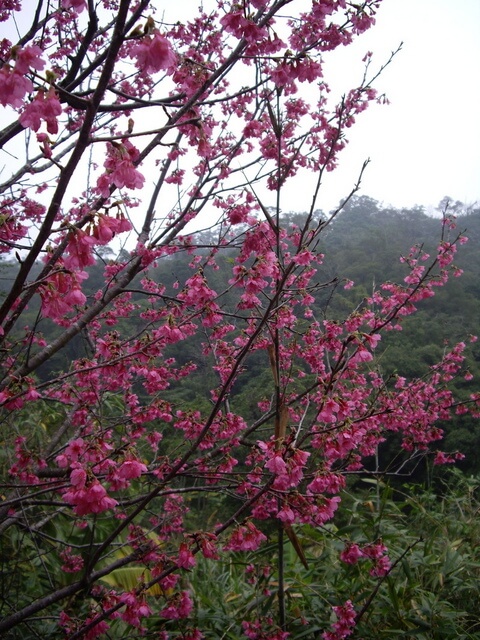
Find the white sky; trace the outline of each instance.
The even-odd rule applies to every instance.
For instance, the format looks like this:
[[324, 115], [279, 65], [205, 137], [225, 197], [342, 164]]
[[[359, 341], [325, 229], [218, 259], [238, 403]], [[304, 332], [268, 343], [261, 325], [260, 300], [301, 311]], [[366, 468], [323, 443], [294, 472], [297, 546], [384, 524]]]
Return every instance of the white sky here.
[[[480, 201], [480, 23], [480, 0], [383, 0], [378, 11], [376, 25], [349, 46], [333, 52], [326, 58], [325, 79], [332, 89], [331, 97], [338, 97], [360, 83], [364, 70], [363, 57], [368, 50], [373, 52], [372, 70], [383, 64], [402, 41], [404, 46], [375, 84], [380, 93], [386, 93], [391, 102], [389, 106], [371, 106], [367, 112], [360, 114], [354, 127], [348, 131], [349, 144], [341, 154], [339, 168], [327, 176], [316, 207], [328, 212], [348, 193], [355, 182], [364, 160], [371, 159], [359, 192], [396, 207], [422, 205], [432, 210], [445, 195], [470, 205]], [[281, 206], [284, 211], [308, 209], [315, 177], [302, 173], [287, 185], [282, 194]], [[182, 0], [179, 6], [166, 12], [179, 18], [190, 17], [199, 0]], [[274, 205], [274, 199], [270, 191], [261, 195], [265, 204]]]
[[[389, 106], [376, 106], [361, 114], [348, 136], [350, 143], [342, 153], [339, 169], [329, 176], [318, 206], [325, 210], [334, 207], [354, 182], [363, 161], [368, 157], [372, 160], [363, 179], [361, 193], [396, 207], [419, 205], [434, 208], [445, 195], [470, 205], [480, 200], [480, 0], [383, 0], [377, 15], [377, 23], [352, 45], [334, 53], [324, 78], [342, 93], [356, 84], [362, 74], [362, 56], [370, 49], [374, 54], [373, 65], [382, 63], [401, 41], [404, 47], [374, 85], [392, 101]], [[296, 194], [284, 194], [283, 209], [298, 209], [298, 189]], [[339, 82], [331, 82], [336, 75]]]

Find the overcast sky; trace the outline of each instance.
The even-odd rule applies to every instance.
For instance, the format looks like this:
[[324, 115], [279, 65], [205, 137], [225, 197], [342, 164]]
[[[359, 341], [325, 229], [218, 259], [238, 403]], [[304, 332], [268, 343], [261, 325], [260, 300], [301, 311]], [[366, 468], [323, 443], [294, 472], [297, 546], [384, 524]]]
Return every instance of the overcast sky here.
[[[390, 101], [390, 106], [374, 106], [359, 116], [356, 125], [348, 131], [349, 144], [340, 156], [340, 168], [328, 176], [316, 206], [328, 212], [349, 192], [365, 159], [371, 160], [363, 179], [361, 193], [396, 207], [423, 205], [431, 211], [445, 195], [470, 205], [480, 200], [480, 0], [383, 0], [378, 11], [376, 25], [349, 46], [332, 52], [326, 59], [325, 78], [337, 98], [359, 83], [363, 75], [362, 57], [370, 50], [374, 54], [372, 68], [381, 65], [402, 41], [402, 49], [375, 84], [380, 93], [385, 92]], [[299, 205], [299, 194], [306, 198], [315, 177], [303, 174], [283, 191], [281, 205], [284, 211], [309, 207], [310, 201]], [[173, 10], [179, 18], [189, 17], [198, 0], [188, 0]]]
[[[327, 210], [335, 205], [352, 183], [363, 160], [369, 157], [371, 161], [364, 179], [361, 193], [396, 207], [418, 204], [434, 208], [445, 195], [469, 204], [480, 200], [480, 19], [480, 0], [383, 0], [378, 13], [376, 25], [358, 39], [356, 43], [334, 54], [325, 75], [327, 81], [338, 78], [334, 85], [342, 93], [358, 82], [362, 68], [361, 59], [367, 50], [374, 52], [374, 62], [381, 63], [403, 40], [403, 48], [375, 85], [381, 92], [385, 92], [392, 103], [385, 107], [375, 107], [360, 116], [355, 127], [349, 131], [350, 146], [343, 152], [340, 169], [330, 176], [318, 207]], [[283, 202], [284, 210], [289, 208], [288, 194]]]

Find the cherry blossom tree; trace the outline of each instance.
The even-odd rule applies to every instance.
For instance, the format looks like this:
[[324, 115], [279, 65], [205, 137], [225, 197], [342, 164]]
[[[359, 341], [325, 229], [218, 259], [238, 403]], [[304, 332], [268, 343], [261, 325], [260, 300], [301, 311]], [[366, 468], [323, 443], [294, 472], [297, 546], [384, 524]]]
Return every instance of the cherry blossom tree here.
[[[462, 371], [465, 344], [452, 345], [424, 379], [384, 377], [374, 358], [383, 331], [401, 329], [401, 321], [450, 277], [456, 247], [464, 241], [451, 217], [445, 216], [436, 256], [414, 247], [405, 258], [405, 282], [383, 284], [341, 321], [318, 311], [319, 294], [355, 284], [336, 278], [323, 283], [316, 275], [322, 260], [318, 242], [342, 207], [327, 216], [316, 216], [323, 178], [336, 167], [349, 127], [377, 97], [371, 53], [366, 55], [364, 78], [336, 104], [330, 100], [323, 62], [373, 25], [382, 1], [311, 0], [206, 0], [199, 9], [189, 1], [180, 20], [173, 4], [143, 0], [66, 0], [27, 2], [8, 0], [1, 4], [0, 78], [2, 170], [0, 231], [1, 251], [19, 267], [0, 305], [2, 374], [0, 397], [4, 449], [0, 531], [9, 548], [19, 548], [25, 563], [35, 557], [40, 575], [35, 593], [5, 593], [0, 632], [25, 633], [54, 622], [68, 638], [127, 637], [143, 633], [154, 618], [158, 638], [201, 638], [188, 578], [200, 555], [214, 562], [223, 554], [255, 552], [275, 540], [279, 588], [270, 619], [244, 620], [245, 638], [289, 638], [281, 560], [283, 545], [289, 539], [305, 565], [309, 562], [296, 534], [302, 526], [323, 527], [338, 510], [348, 474], [360, 473], [390, 432], [398, 435], [404, 452], [451, 463], [456, 455], [438, 450], [439, 422], [458, 412], [478, 411], [478, 395], [467, 406], [457, 403], [447, 384]], [[208, 390], [208, 409], [188, 407], [169, 399], [169, 388], [187, 385], [196, 365], [173, 358], [194, 337], [217, 380]], [[247, 379], [250, 357], [262, 358], [272, 389], [257, 389], [258, 417], [244, 416], [236, 407], [235, 386]], [[301, 225], [288, 225], [282, 218], [282, 193], [302, 171], [317, 178]], [[371, 573], [381, 581], [395, 566], [379, 538], [361, 547], [345, 539], [342, 561], [353, 564], [367, 558]], [[338, 640], [351, 634], [360, 613], [351, 601], [332, 602], [333, 623], [325, 621], [324, 639]], [[188, 256], [190, 275], [168, 287], [153, 277], [154, 269], [179, 253]], [[203, 495], [224, 500], [214, 522], [189, 516], [189, 499]], [[228, 287], [216, 291], [211, 280], [225, 251], [229, 256]], [[90, 268], [104, 262], [104, 284], [94, 293], [88, 288]], [[135, 569], [136, 580], [129, 588], [114, 578], [125, 568]], [[66, 364], [59, 356], [81, 341], [84, 353]], [[119, 253], [117, 259], [102, 259], [107, 244]], [[201, 227], [209, 227], [209, 243], [198, 242]]]

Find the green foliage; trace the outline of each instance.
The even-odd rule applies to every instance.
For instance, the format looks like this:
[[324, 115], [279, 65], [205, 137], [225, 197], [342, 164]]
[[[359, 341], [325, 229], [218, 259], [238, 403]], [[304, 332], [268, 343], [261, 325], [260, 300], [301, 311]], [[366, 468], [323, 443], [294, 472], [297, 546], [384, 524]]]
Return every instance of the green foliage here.
[[[297, 534], [308, 558], [309, 568], [305, 570], [291, 545], [286, 543], [284, 551], [286, 626], [292, 640], [318, 638], [331, 624], [331, 605], [341, 605], [350, 597], [360, 618], [352, 638], [415, 640], [480, 640], [478, 607], [480, 576], [480, 478], [467, 478], [458, 472], [451, 472], [435, 492], [416, 485], [406, 485], [397, 491], [378, 481], [369, 481], [344, 493], [342, 517], [323, 529], [309, 527], [297, 528]], [[226, 562], [213, 562], [200, 558], [189, 579], [197, 607], [197, 620], [208, 638], [241, 639], [241, 622], [278, 616], [278, 542], [272, 533], [272, 545], [260, 553], [240, 554]], [[369, 561], [361, 560], [355, 565], [344, 564], [338, 557], [347, 540], [362, 545], [373, 539], [382, 541], [388, 548], [393, 569], [383, 579], [370, 575]], [[311, 621], [308, 626], [302, 623], [304, 617]], [[277, 566], [269, 565], [274, 556]]]

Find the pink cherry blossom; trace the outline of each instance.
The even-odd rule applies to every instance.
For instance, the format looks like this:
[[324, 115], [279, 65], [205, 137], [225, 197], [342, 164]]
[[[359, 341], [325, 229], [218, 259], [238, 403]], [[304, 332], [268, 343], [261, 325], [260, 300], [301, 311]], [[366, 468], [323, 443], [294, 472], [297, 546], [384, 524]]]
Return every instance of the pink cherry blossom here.
[[41, 150], [45, 158], [52, 159], [52, 154], [51, 141], [47, 134], [43, 133], [38, 133], [36, 137], [41, 146]]
[[215, 534], [204, 532], [198, 532], [193, 535], [194, 540], [197, 542], [200, 547], [200, 551], [205, 558], [214, 559], [214, 560], [219, 558], [217, 546], [217, 537]]
[[46, 317], [50, 317], [55, 321], [60, 323], [64, 322], [63, 317], [67, 314], [72, 311], [74, 306], [82, 306], [86, 301], [86, 296], [81, 290], [80, 285], [81, 281], [87, 277], [86, 273], [79, 271], [74, 274], [59, 270], [58, 272], [52, 274], [39, 290], [42, 302], [42, 314]]
[[61, 0], [62, 7], [66, 9], [71, 8], [77, 13], [81, 13], [86, 7], [86, 0]]
[[40, 72], [45, 66], [45, 62], [41, 57], [43, 53], [42, 49], [36, 45], [32, 45], [17, 49], [17, 47], [14, 51], [15, 67], [15, 72], [22, 75], [28, 73], [30, 69], [34, 69]]
[[324, 640], [342, 640], [352, 634], [355, 626], [356, 614], [352, 602], [348, 599], [344, 605], [331, 607], [336, 617], [336, 622], [333, 623], [331, 631], [327, 631], [321, 635]]
[[193, 603], [188, 592], [187, 591], [183, 591], [169, 599], [167, 606], [159, 613], [163, 618], [175, 620], [178, 619], [187, 618], [190, 614], [193, 608]]
[[244, 525], [239, 525], [232, 533], [227, 543], [224, 547], [225, 550], [240, 551], [254, 551], [259, 548], [262, 542], [267, 540], [266, 536], [259, 530], [255, 526], [252, 521], [248, 520]]
[[80, 555], [72, 553], [72, 548], [67, 546], [60, 554], [60, 558], [64, 563], [61, 568], [63, 572], [70, 573], [75, 573], [82, 570], [84, 564], [84, 560]]
[[24, 75], [14, 72], [9, 65], [4, 65], [0, 70], [0, 103], [4, 106], [9, 105], [16, 108], [21, 107], [26, 94], [33, 91], [33, 86], [31, 81]]
[[71, 306], [83, 306], [86, 302], [87, 299], [85, 295], [81, 290], [77, 288], [73, 288], [68, 292], [64, 298], [65, 303]]
[[116, 234], [119, 225], [117, 219], [107, 215], [98, 214], [93, 228], [93, 236], [100, 245], [108, 244]]
[[269, 617], [263, 617], [252, 622], [245, 620], [242, 623], [242, 630], [244, 635], [251, 640], [287, 640], [291, 634], [285, 631], [281, 631], [279, 628], [274, 626], [273, 618]]
[[3, 0], [0, 10], [0, 21], [5, 21], [10, 17], [10, 13], [14, 11], [19, 11], [21, 8], [21, 0]]
[[126, 459], [121, 465], [117, 472], [120, 477], [124, 479], [134, 479], [140, 477], [144, 473], [148, 472], [147, 466], [139, 461], [134, 459]]
[[196, 563], [195, 557], [189, 547], [186, 543], [181, 543], [179, 549], [179, 553], [177, 561], [177, 565], [182, 568], [187, 570], [193, 568]]
[[138, 158], [139, 152], [130, 141], [124, 140], [121, 144], [115, 143], [108, 143], [107, 148], [108, 155], [104, 165], [107, 171], [97, 179], [97, 191], [104, 197], [108, 197], [110, 194], [111, 185], [121, 188], [126, 187], [130, 189], [137, 189], [142, 187], [145, 179], [143, 175], [135, 168], [134, 161]]
[[287, 475], [287, 466], [281, 455], [275, 455], [264, 465], [268, 470], [277, 475]]
[[95, 264], [95, 259], [91, 252], [96, 243], [94, 238], [81, 229], [75, 229], [68, 235], [68, 242], [66, 250], [68, 254], [64, 259], [64, 263], [66, 268], [75, 270], [82, 269], [87, 266]]
[[139, 628], [141, 625], [141, 620], [151, 615], [152, 611], [144, 596], [139, 596], [135, 591], [130, 591], [120, 595], [119, 601], [125, 604], [121, 611], [120, 618], [125, 622], [134, 627]]
[[328, 473], [324, 474], [318, 474], [307, 486], [307, 491], [314, 493], [337, 493], [345, 487], [346, 481], [344, 476], [332, 473]]
[[348, 564], [356, 564], [360, 558], [364, 557], [364, 553], [357, 544], [353, 543], [349, 543], [340, 554], [340, 557], [342, 561]]
[[72, 473], [72, 484], [73, 488], [64, 493], [63, 498], [65, 502], [73, 506], [75, 514], [79, 516], [84, 516], [90, 514], [98, 514], [115, 507], [118, 503], [116, 500], [108, 496], [106, 490], [96, 478], [91, 483], [86, 483], [83, 470], [75, 469]]
[[293, 258], [294, 262], [299, 265], [307, 265], [311, 263], [314, 258], [313, 254], [309, 251], [308, 250], [304, 250], [300, 252]]
[[146, 36], [140, 41], [134, 44], [130, 50], [130, 57], [136, 58], [137, 65], [143, 72], [150, 73], [154, 73], [163, 70], [173, 69], [176, 62], [176, 56], [172, 49], [168, 40], [157, 31], [151, 36]]
[[285, 504], [277, 513], [277, 518], [285, 524], [293, 524], [295, 521], [295, 512], [289, 506]]
[[40, 128], [42, 121], [46, 122], [47, 129], [48, 133], [53, 134], [58, 133], [58, 116], [62, 114], [62, 108], [54, 89], [50, 88], [47, 94], [44, 90], [39, 90], [34, 100], [29, 104], [25, 108], [19, 119], [20, 123], [25, 127], [36, 131]]

